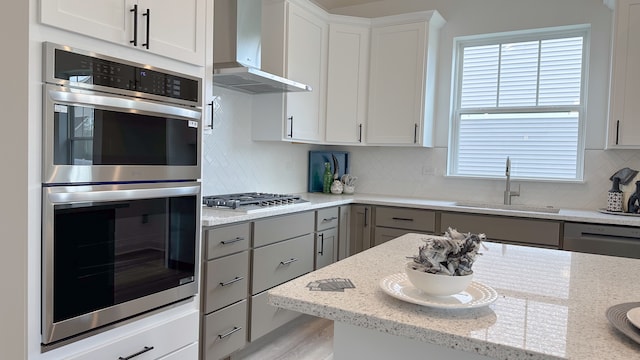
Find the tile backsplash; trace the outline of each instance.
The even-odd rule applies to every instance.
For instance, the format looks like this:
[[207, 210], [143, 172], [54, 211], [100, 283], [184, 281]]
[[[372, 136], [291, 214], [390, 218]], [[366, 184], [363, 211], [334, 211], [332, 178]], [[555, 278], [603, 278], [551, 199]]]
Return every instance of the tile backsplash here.
[[307, 191], [307, 169], [308, 155], [311, 145], [255, 141], [251, 141], [251, 102], [252, 96], [215, 87], [213, 128], [205, 131], [202, 148], [203, 164], [202, 180], [203, 184], [202, 195], [209, 195], [253, 191], [264, 192], [293, 193]]
[[[351, 154], [351, 172], [358, 177], [356, 192], [426, 198], [438, 200], [501, 202], [505, 185], [503, 180], [486, 180], [445, 177], [447, 153], [447, 148], [359, 147], [326, 147], [313, 145], [255, 141], [251, 141], [251, 96], [215, 87], [214, 116], [213, 128], [205, 133], [203, 144], [203, 195], [252, 191], [290, 193], [305, 192], [307, 188], [308, 151], [320, 149], [348, 150]], [[538, 205], [580, 209], [594, 209], [606, 207], [607, 192], [611, 186], [610, 175], [624, 167], [640, 170], [640, 150], [587, 150], [585, 154], [584, 182], [578, 183], [538, 182], [524, 182], [513, 180], [514, 185], [520, 184], [521, 196], [512, 198], [514, 204]], [[629, 185], [621, 187], [627, 197], [636, 188], [633, 180]]]

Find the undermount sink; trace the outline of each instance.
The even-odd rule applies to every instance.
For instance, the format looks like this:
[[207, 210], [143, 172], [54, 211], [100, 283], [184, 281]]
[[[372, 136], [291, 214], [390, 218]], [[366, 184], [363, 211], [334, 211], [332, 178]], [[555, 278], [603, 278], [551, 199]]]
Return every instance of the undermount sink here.
[[480, 208], [493, 209], [510, 210], [514, 211], [537, 212], [554, 213], [558, 213], [560, 209], [549, 206], [533, 206], [514, 204], [509, 205], [501, 204], [489, 203], [473, 202], [456, 202], [455, 204], [456, 206], [469, 207]]

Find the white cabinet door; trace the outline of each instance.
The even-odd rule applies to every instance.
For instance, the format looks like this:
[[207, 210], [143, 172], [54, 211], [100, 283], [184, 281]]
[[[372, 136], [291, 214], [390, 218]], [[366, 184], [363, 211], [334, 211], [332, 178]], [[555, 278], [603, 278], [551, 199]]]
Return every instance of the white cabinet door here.
[[619, 0], [616, 5], [615, 14], [615, 27], [612, 66], [612, 79], [610, 99], [610, 115], [609, 119], [608, 148], [640, 148], [640, 106], [640, 69], [638, 65], [640, 61], [640, 0]]
[[[433, 88], [435, 69], [435, 52], [437, 48], [437, 34], [444, 21], [437, 12], [422, 12], [426, 18], [418, 21], [411, 19], [404, 21], [396, 17], [391, 17], [374, 19], [372, 31], [368, 123], [366, 139], [368, 144], [392, 145], [432, 146]], [[411, 16], [419, 15], [422, 13], [415, 13]]]
[[284, 94], [265, 94], [253, 98], [253, 112], [252, 135], [254, 140], [288, 141], [318, 143], [324, 141], [324, 126], [326, 95], [326, 61], [328, 33], [327, 13], [309, 2], [297, 0], [264, 0], [262, 11], [262, 70], [312, 86], [312, 92], [292, 92]]
[[288, 18], [287, 69], [287, 77], [311, 86], [314, 91], [288, 93], [286, 98], [287, 108], [287, 118], [291, 131], [291, 140], [319, 141], [323, 140], [324, 130], [325, 97], [326, 85], [326, 57], [328, 25], [325, 21], [312, 13], [294, 4], [289, 4]]
[[126, 44], [133, 40], [133, 31], [134, 15], [132, 11], [136, 0], [98, 0], [94, 1], [78, 0], [40, 0], [40, 19], [42, 23], [112, 42]]
[[71, 0], [41, 0], [40, 14], [42, 23], [85, 35], [153, 53], [197, 65], [204, 65], [205, 45], [205, 34], [206, 0], [185, 0], [178, 2], [170, 0], [99, 0], [93, 1]]
[[327, 87], [326, 134], [325, 139], [327, 143], [342, 144], [363, 144], [367, 109], [370, 25], [343, 24], [331, 23], [329, 27], [329, 43], [328, 56]]
[[[203, 64], [205, 53], [205, 34], [206, 0], [182, 0], [178, 2], [174, 0], [139, 0], [139, 7], [142, 11], [143, 18], [138, 27], [143, 27], [148, 23], [148, 34], [146, 28], [139, 30], [143, 35], [143, 40], [148, 42], [150, 51], [160, 55], [195, 64]], [[143, 14], [149, 10], [149, 15], [146, 19]]]

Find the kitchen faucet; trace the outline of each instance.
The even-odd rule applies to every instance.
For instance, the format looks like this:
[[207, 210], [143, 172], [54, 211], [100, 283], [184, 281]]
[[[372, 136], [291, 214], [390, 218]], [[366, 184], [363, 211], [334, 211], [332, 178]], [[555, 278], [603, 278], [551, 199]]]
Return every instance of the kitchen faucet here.
[[511, 191], [511, 186], [510, 181], [511, 183], [510, 174], [510, 168], [511, 166], [509, 157], [507, 157], [506, 162], [506, 168], [505, 172], [506, 178], [506, 188], [504, 192], [504, 205], [511, 205], [511, 197], [520, 195], [520, 184], [518, 184], [518, 190], [516, 191]]

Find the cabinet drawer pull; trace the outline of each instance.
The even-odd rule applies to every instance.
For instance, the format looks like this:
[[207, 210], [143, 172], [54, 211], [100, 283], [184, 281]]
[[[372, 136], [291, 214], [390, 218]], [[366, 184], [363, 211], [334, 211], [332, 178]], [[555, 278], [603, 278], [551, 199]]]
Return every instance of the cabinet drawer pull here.
[[334, 220], [338, 219], [338, 218], [334, 216], [334, 217], [327, 218], [323, 218], [322, 221], [322, 223], [334, 221]]
[[317, 253], [321, 256], [325, 255], [324, 254], [324, 234], [322, 233], [319, 234], [321, 240], [320, 251]]
[[219, 339], [222, 339], [231, 335], [234, 333], [239, 331], [242, 330], [242, 327], [238, 327], [234, 326], [233, 329], [224, 334], [220, 334], [218, 335]]
[[154, 349], [154, 347], [152, 346], [145, 346], [142, 350], [138, 352], [133, 354], [126, 357], [119, 357], [118, 360], [128, 360], [143, 354]]
[[283, 265], [287, 265], [297, 261], [299, 260], [296, 258], [292, 258], [290, 259], [285, 261], [281, 261], [280, 264]]
[[406, 221], [411, 222], [415, 220], [411, 218], [409, 218], [393, 217], [392, 218], [393, 220], [398, 221]]
[[235, 277], [235, 278], [229, 281], [225, 282], [219, 282], [220, 286], [227, 286], [236, 282], [240, 281], [244, 279], [244, 277]]
[[244, 240], [246, 239], [243, 237], [236, 237], [235, 239], [227, 240], [220, 241], [221, 244], [225, 245], [230, 244]]

